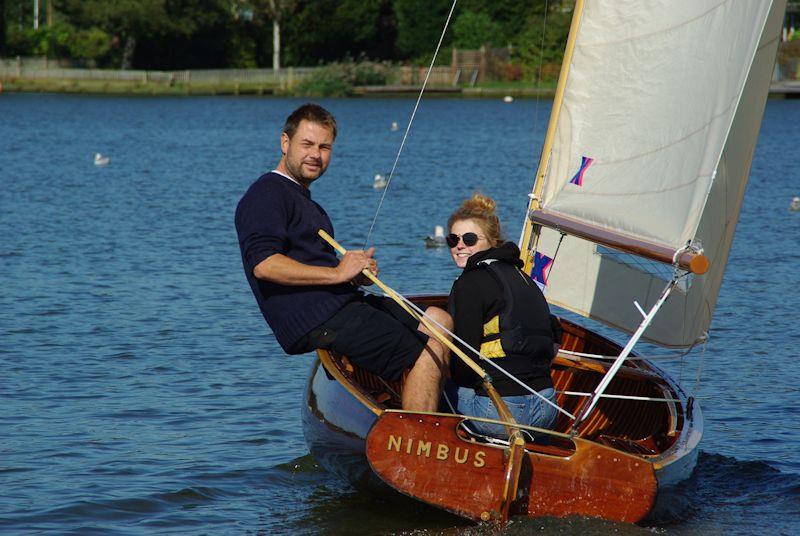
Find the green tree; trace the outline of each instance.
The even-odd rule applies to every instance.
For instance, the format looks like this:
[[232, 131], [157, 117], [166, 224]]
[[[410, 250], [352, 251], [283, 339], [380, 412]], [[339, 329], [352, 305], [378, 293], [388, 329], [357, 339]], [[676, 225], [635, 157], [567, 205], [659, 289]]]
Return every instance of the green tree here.
[[71, 58], [82, 60], [96, 60], [104, 57], [109, 54], [111, 47], [111, 37], [102, 29], [95, 27], [89, 29], [74, 31], [66, 44]]
[[538, 80], [552, 80], [557, 78], [560, 65], [562, 60], [572, 18], [572, 10], [557, 5], [547, 13], [546, 22], [544, 13], [531, 15], [528, 19], [527, 28], [519, 37], [515, 51], [516, 58], [520, 63], [528, 76]]
[[452, 28], [453, 32], [453, 45], [459, 48], [472, 49], [477, 49], [484, 45], [498, 45], [503, 44], [501, 38], [501, 29], [500, 24], [494, 21], [485, 13], [478, 13], [471, 11], [465, 11], [458, 16]]
[[[222, 67], [228, 64], [234, 26], [234, 14], [230, 0], [59, 0], [55, 7], [58, 14], [75, 26], [80, 31], [90, 31], [93, 27], [104, 32], [110, 37], [110, 52], [107, 57], [111, 65], [126, 68], [157, 68]], [[93, 32], [94, 39], [100, 36], [99, 32]]]
[[280, 52], [281, 48], [280, 41], [280, 26], [283, 19], [289, 15], [295, 5], [295, 0], [268, 0], [267, 11], [272, 21], [273, 47], [273, 53], [272, 68], [276, 70], [280, 69]]
[[0, 57], [3, 57], [5, 55], [6, 41], [6, 17], [5, 0], [0, 0]]
[[528, 28], [529, 20], [532, 15], [543, 13], [545, 2], [522, 2], [518, 0], [462, 0], [459, 4], [459, 9], [464, 12], [482, 13], [489, 17], [497, 26], [498, 32], [492, 42], [497, 46], [504, 46], [508, 44], [515, 44], [519, 35]]
[[232, 47], [237, 46], [234, 14], [229, 0], [165, 0], [164, 5], [165, 20], [152, 30], [149, 38], [138, 45], [134, 61], [135, 65], [141, 68], [156, 69], [208, 68], [228, 67], [239, 52]]
[[[272, 69], [280, 69], [281, 63], [281, 45], [282, 23], [292, 15], [297, 5], [297, 0], [234, 0], [237, 11], [252, 24], [252, 32], [250, 36], [253, 48], [260, 47], [270, 48], [272, 52]], [[271, 47], [264, 47], [267, 43], [265, 38], [267, 25], [271, 26], [272, 40]]]
[[116, 64], [123, 68], [131, 68], [138, 43], [155, 35], [169, 25], [165, 4], [167, 0], [60, 0], [55, 9], [81, 30], [88, 30], [93, 27], [100, 28], [111, 36], [112, 41], [111, 45], [117, 52]]
[[[452, 3], [450, 0], [394, 0], [393, 5], [397, 22], [397, 35], [396, 48], [399, 59], [413, 59], [432, 54], [437, 44]], [[449, 46], [453, 34], [448, 31], [443, 42], [443, 46]]]
[[285, 55], [288, 63], [295, 65], [312, 65], [322, 62], [329, 62], [365, 56], [375, 59], [387, 59], [391, 57], [391, 42], [394, 36], [394, 26], [389, 0], [299, 0], [294, 12], [284, 25], [285, 45]]

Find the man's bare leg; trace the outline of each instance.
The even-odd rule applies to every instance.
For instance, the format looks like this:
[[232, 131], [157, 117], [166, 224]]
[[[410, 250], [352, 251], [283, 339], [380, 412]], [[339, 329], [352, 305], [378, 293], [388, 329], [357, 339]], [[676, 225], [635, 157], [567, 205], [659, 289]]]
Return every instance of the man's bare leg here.
[[[406, 380], [402, 395], [402, 403], [403, 409], [411, 411], [437, 411], [443, 382], [447, 374], [449, 362], [449, 349], [435, 337], [420, 323], [418, 330], [429, 335], [429, 341], [410, 371]], [[452, 332], [453, 324], [450, 315], [444, 310], [435, 307], [429, 307], [425, 314]], [[449, 334], [443, 334], [449, 339]]]

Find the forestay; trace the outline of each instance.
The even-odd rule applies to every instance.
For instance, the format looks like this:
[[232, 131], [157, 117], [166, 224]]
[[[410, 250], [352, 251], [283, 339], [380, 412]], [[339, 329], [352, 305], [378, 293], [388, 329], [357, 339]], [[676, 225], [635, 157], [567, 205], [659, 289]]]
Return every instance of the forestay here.
[[[710, 323], [744, 192], [771, 77], [786, 0], [679, 0], [642, 2], [635, 0], [587, 0], [573, 27], [578, 29], [566, 77], [561, 106], [553, 111], [552, 151], [542, 156], [545, 163], [535, 189], [539, 209], [607, 231], [677, 250], [691, 242], [701, 244], [712, 265], [706, 275], [695, 276], [671, 297], [644, 337], [665, 346], [688, 346], [700, 339]], [[642, 318], [632, 304], [635, 299], [646, 308], [654, 303], [665, 285], [664, 277], [581, 238], [565, 237], [550, 272], [546, 291], [549, 301], [629, 332], [635, 330]], [[544, 228], [533, 247], [542, 254], [553, 257], [559, 244], [560, 233]]]

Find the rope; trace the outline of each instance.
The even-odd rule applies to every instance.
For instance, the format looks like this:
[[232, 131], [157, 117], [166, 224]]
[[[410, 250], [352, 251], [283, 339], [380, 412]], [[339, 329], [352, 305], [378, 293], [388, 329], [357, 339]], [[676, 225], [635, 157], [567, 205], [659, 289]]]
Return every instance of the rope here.
[[[549, 11], [549, 0], [545, 0], [542, 30], [541, 34], [542, 36], [540, 47], [540, 51], [536, 84], [536, 94], [534, 110], [534, 119], [533, 124], [534, 128], [539, 122], [539, 112], [541, 97], [541, 86], [543, 59], [543, 53], [547, 20], [547, 15]], [[530, 193], [525, 215], [525, 220], [527, 220], [531, 205], [534, 200], [538, 200], [533, 193]], [[522, 242], [527, 225], [523, 225], [518, 242], [521, 249]], [[532, 248], [528, 248], [527, 254], [530, 254]], [[535, 191], [535, 183], [534, 188]]]
[[[691, 347], [685, 351], [678, 354], [668, 354], [661, 356], [630, 356], [625, 360], [632, 361], [646, 360], [650, 361], [657, 360], [680, 359], [691, 353]], [[559, 355], [564, 354], [565, 357], [573, 356], [579, 358], [588, 358], [600, 360], [614, 360], [619, 356], [613, 355], [604, 355], [571, 351], [560, 349], [559, 351]]]
[[560, 234], [560, 238], [558, 243], [549, 268], [547, 273], [544, 278], [546, 282], [549, 277], [550, 273], [551, 273], [554, 266], [562, 243], [567, 233], [561, 232]]
[[366, 250], [373, 230], [386, 195], [388, 191], [403, 149], [407, 139], [424, 91], [426, 87], [435, 62], [439, 52], [447, 29], [458, 0], [453, 0], [452, 4], [433, 56], [418, 96], [409, 121], [388, 178], [386, 186], [381, 196], [380, 201], [365, 239], [364, 244], [362, 249]]
[[706, 332], [703, 342], [703, 346], [700, 358], [696, 377], [695, 381], [695, 385], [693, 391], [693, 395], [696, 399], [698, 397], [700, 390], [701, 381], [701, 377], [708, 340], [708, 333]]
[[543, 60], [543, 53], [547, 20], [547, 16], [549, 9], [549, 0], [545, 1], [542, 29], [541, 35], [542, 35], [540, 50], [536, 88], [537, 90], [534, 119], [534, 126], [538, 124], [539, 108]]
[[[628, 400], [661, 402], [667, 402], [678, 403], [683, 402], [679, 399], [667, 398], [658, 398], [628, 395], [603, 394], [598, 397], [601, 398], [617, 399]], [[560, 394], [587, 397], [591, 397], [594, 393], [570, 391], [556, 391]]]

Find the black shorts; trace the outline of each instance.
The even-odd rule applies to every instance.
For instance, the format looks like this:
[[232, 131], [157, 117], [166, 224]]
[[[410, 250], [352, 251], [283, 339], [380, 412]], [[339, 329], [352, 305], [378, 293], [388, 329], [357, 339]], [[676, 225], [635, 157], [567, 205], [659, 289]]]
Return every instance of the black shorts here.
[[427, 344], [428, 336], [417, 330], [419, 323], [390, 298], [367, 295], [362, 299], [348, 303], [330, 319], [310, 332], [301, 343], [305, 348], [305, 352], [317, 349], [328, 349], [347, 356], [350, 362], [388, 381], [398, 380], [405, 369], [413, 365]]

